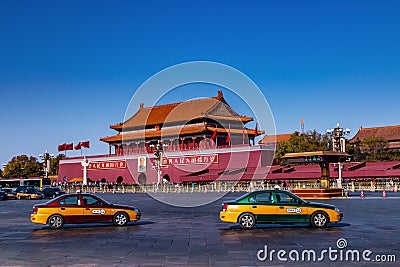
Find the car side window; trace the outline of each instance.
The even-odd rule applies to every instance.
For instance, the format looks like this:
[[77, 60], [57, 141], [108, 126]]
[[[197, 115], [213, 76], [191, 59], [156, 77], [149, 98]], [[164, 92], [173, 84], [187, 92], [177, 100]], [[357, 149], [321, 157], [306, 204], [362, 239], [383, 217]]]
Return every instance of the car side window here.
[[69, 196], [71, 197], [66, 197], [59, 201], [59, 204], [62, 205], [79, 205], [78, 202], [79, 202], [78, 200], [78, 196]]
[[262, 193], [255, 195], [255, 200], [256, 202], [260, 202], [271, 203], [272, 198], [272, 194], [269, 192], [266, 192]]
[[100, 201], [97, 199], [93, 197], [89, 196], [83, 196], [83, 201], [85, 205], [100, 205]]
[[276, 198], [278, 203], [286, 203], [290, 204], [289, 203], [293, 204], [294, 203], [298, 203], [297, 199], [294, 198], [290, 195], [286, 193], [282, 192], [277, 192], [276, 194]]

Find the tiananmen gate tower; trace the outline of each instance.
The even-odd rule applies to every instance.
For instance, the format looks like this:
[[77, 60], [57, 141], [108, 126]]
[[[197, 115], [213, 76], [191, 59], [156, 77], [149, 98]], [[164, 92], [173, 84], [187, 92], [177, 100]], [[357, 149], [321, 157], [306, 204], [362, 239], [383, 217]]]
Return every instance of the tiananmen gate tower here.
[[[271, 166], [275, 147], [255, 144], [255, 137], [264, 133], [260, 130], [246, 127], [247, 123], [253, 121], [253, 118], [240, 115], [227, 103], [223, 96], [222, 91], [218, 91], [218, 96], [149, 107], [140, 104], [137, 112], [124, 122], [109, 126], [116, 131], [115, 135], [100, 138], [101, 142], [106, 142], [109, 146], [108, 154], [86, 157], [89, 162], [87, 174], [90, 180], [105, 182], [152, 184], [157, 182], [157, 173], [154, 162], [154, 154], [157, 144], [161, 144], [163, 150], [161, 164], [162, 180], [174, 183], [225, 181], [249, 181], [253, 179], [263, 180], [267, 172], [264, 167]], [[71, 157], [60, 160], [58, 181], [70, 180], [83, 175], [82, 157]]]

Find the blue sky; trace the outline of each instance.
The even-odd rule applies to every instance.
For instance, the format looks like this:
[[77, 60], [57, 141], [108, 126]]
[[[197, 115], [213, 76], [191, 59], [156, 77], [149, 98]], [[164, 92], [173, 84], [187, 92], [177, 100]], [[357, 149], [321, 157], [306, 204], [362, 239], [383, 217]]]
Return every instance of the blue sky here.
[[[108, 146], [97, 139], [114, 133], [108, 126], [123, 120], [125, 110], [136, 89], [147, 79], [162, 69], [179, 63], [197, 60], [206, 60], [227, 64], [245, 73], [259, 86], [268, 101], [273, 113], [278, 133], [288, 133], [299, 129], [300, 118], [304, 118], [306, 130], [324, 131], [339, 122], [355, 134], [359, 126], [367, 127], [399, 124], [400, 70], [400, 15], [400, 2], [393, 1], [172, 1], [4, 1], [0, 2], [0, 120], [1, 124], [0, 143], [0, 164], [7, 163], [14, 155], [25, 154], [37, 156], [45, 150], [57, 154], [57, 144], [91, 140], [91, 148], [85, 154], [105, 154]], [[80, 155], [77, 151], [68, 151], [68, 155]]]

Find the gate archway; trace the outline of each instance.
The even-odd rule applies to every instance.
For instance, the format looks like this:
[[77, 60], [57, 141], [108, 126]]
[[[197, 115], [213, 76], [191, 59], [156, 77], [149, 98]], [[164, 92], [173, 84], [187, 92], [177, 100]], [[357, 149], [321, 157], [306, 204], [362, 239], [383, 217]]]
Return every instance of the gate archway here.
[[138, 177], [138, 183], [141, 184], [146, 184], [146, 180], [147, 178], [145, 174], [144, 173], [140, 173]]
[[169, 184], [170, 180], [170, 176], [167, 174], [166, 173], [163, 177], [163, 182], [168, 182]]

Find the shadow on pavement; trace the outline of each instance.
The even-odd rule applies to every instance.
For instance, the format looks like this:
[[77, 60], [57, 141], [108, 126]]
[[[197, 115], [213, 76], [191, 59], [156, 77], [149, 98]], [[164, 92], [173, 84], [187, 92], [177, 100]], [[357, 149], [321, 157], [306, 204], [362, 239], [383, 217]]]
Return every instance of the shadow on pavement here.
[[[267, 229], [286, 228], [300, 228], [315, 229], [319, 229], [313, 227], [309, 224], [259, 224], [255, 225], [254, 229]], [[323, 229], [338, 228], [351, 226], [351, 224], [345, 223], [332, 223], [327, 225], [327, 227], [321, 229]], [[226, 231], [234, 230], [247, 231], [252, 231], [250, 230], [245, 230], [241, 229], [239, 225], [233, 225], [226, 228], [219, 228], [219, 230]]]
[[129, 223], [125, 226], [119, 227], [114, 226], [112, 223], [96, 223], [74, 224], [70, 224], [64, 225], [62, 229], [54, 229], [56, 230], [51, 229], [46, 225], [39, 229], [32, 229], [32, 234], [48, 232], [47, 233], [55, 232], [60, 233], [61, 231], [79, 229], [85, 229], [85, 231], [96, 230], [98, 230], [103, 229], [108, 231], [111, 229], [121, 230], [126, 229], [130, 230], [131, 229], [137, 228], [138, 226], [155, 224], [154, 223], [156, 222], [150, 221], [139, 221], [141, 222]]

